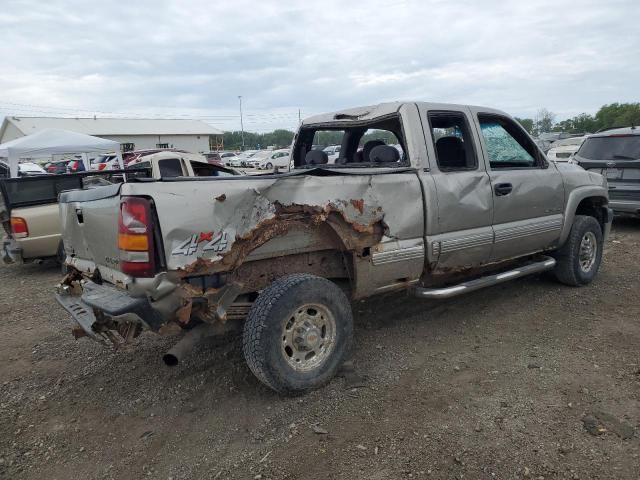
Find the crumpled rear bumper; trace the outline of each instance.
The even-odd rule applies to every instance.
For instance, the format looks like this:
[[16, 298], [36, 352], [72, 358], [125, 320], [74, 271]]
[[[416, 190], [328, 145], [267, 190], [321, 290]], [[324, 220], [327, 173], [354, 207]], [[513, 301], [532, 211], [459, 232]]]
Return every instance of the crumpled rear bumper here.
[[[74, 331], [76, 338], [85, 335], [102, 342], [108, 340], [116, 344], [129, 340], [128, 336], [135, 336], [144, 329], [158, 330], [166, 320], [160, 312], [152, 307], [147, 298], [136, 298], [129, 295], [125, 291], [110, 285], [94, 283], [88, 280], [67, 285], [60, 285], [56, 294], [56, 298], [59, 303], [73, 318], [76, 324]], [[122, 342], [116, 338], [113, 331], [117, 331], [123, 338]]]

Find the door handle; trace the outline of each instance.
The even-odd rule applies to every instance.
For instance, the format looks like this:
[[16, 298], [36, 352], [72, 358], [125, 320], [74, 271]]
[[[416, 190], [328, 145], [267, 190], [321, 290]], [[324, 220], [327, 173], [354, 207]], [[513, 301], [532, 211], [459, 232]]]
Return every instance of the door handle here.
[[513, 189], [513, 187], [511, 183], [500, 183], [495, 185], [494, 189], [496, 196], [502, 196], [507, 195], [511, 193]]

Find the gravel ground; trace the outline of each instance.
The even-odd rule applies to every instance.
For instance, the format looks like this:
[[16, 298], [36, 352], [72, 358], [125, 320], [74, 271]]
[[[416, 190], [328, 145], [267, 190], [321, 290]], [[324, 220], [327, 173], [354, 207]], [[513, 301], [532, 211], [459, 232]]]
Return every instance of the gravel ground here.
[[200, 347], [179, 366], [169, 370], [160, 358], [176, 339], [143, 334], [130, 347], [115, 353], [86, 339], [72, 340], [69, 319], [51, 296], [59, 276], [56, 265], [0, 266], [0, 478], [50, 479], [243, 479], [550, 478], [640, 479], [640, 220], [619, 218], [615, 224], [599, 277], [590, 287], [576, 289], [562, 286], [545, 276], [523, 279], [443, 303], [428, 303], [398, 293], [356, 304], [356, 338], [352, 365], [324, 389], [300, 398], [282, 398], [260, 385], [244, 364], [237, 336]]

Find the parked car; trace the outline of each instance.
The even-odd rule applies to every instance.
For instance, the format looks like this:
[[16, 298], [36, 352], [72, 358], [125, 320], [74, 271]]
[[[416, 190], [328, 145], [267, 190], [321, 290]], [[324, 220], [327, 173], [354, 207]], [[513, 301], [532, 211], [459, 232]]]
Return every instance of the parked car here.
[[258, 166], [263, 159], [268, 157], [274, 152], [271, 150], [259, 150], [252, 155], [247, 159], [242, 161], [242, 166], [252, 168], [258, 168]]
[[172, 148], [156, 148], [152, 149], [143, 149], [126, 152], [122, 154], [123, 158], [123, 162], [125, 166], [129, 163], [135, 160], [140, 157], [157, 153], [162, 152], [172, 152], [184, 154], [188, 154], [192, 153], [185, 150]]
[[[31, 179], [13, 179], [0, 183], [0, 218], [4, 226], [5, 236], [3, 240], [3, 258], [6, 263], [24, 263], [43, 258], [56, 257], [64, 261], [64, 255], [61, 244], [61, 230], [58, 203], [58, 195], [61, 191], [71, 189], [90, 189], [105, 185], [112, 185], [123, 180], [122, 175], [112, 176], [112, 170], [106, 169], [99, 172], [87, 172], [71, 175], [46, 175], [47, 178]], [[132, 172], [131, 177], [151, 177], [155, 179], [169, 179], [179, 177], [224, 177], [241, 175], [237, 170], [209, 164], [201, 155], [174, 152], [165, 150], [157, 153], [141, 156], [129, 163], [126, 168]]]
[[[21, 162], [18, 166], [18, 175], [21, 177], [34, 176], [41, 175], [45, 175], [48, 173], [42, 167], [34, 163], [30, 162]], [[0, 160], [0, 178], [10, 178], [10, 169], [8, 163]]]
[[573, 161], [588, 171], [604, 175], [608, 182], [608, 189], [611, 208], [618, 213], [625, 213], [640, 214], [640, 129], [632, 125], [632, 127], [610, 129], [587, 137], [574, 157]]
[[535, 140], [536, 144], [542, 149], [546, 154], [556, 141], [570, 138], [584, 136], [584, 134], [574, 134], [566, 132], [544, 132], [539, 135]]
[[164, 179], [179, 177], [188, 177], [205, 176], [209, 177], [220, 176], [228, 176], [241, 175], [236, 170], [224, 167], [220, 165], [210, 163], [202, 155], [164, 151], [139, 157], [127, 165], [126, 170], [137, 169], [149, 169], [151, 172], [151, 178]]
[[247, 166], [247, 162], [257, 153], [260, 151], [258, 150], [245, 150], [239, 154], [234, 158], [230, 160], [229, 165], [233, 167], [238, 167]]
[[564, 139], [554, 141], [551, 145], [551, 147], [547, 152], [547, 158], [552, 161], [565, 162], [569, 161], [572, 156], [577, 152], [585, 138], [585, 135], [580, 137], [575, 137]]
[[[106, 170], [115, 170], [120, 169], [120, 167], [117, 156], [116, 154], [108, 154], [106, 155], [101, 155], [99, 156], [91, 162], [91, 170], [95, 170], [99, 171]], [[123, 158], [123, 164], [124, 162], [124, 156]]]
[[56, 174], [62, 174], [67, 173], [69, 168], [70, 160], [59, 160], [61, 161], [56, 161], [45, 164], [45, 168], [47, 173]]
[[331, 145], [327, 147], [322, 150], [327, 154], [329, 160], [329, 163], [335, 163], [339, 155], [341, 147], [340, 145]]
[[61, 230], [58, 203], [58, 196], [61, 191], [68, 189], [91, 188], [110, 182], [101, 182], [90, 178], [96, 174], [84, 172], [77, 174], [48, 174], [4, 179], [0, 180], [0, 223], [2, 223], [2, 260], [6, 263], [26, 263], [41, 259], [56, 257], [62, 262]]
[[69, 164], [68, 165], [68, 169], [70, 173], [77, 173], [86, 171], [86, 169], [83, 160], [81, 159], [76, 158], [76, 159], [71, 160]]
[[220, 156], [223, 165], [228, 166], [232, 165], [232, 162], [235, 166], [237, 164], [236, 162], [237, 158], [237, 154], [233, 152], [222, 152]]
[[282, 169], [284, 168], [288, 170], [290, 161], [290, 153], [288, 149], [284, 149], [280, 150], [276, 150], [269, 153], [271, 154], [260, 158], [256, 166], [257, 169], [264, 170], [272, 170], [276, 167]]
[[[291, 151], [293, 171], [275, 175], [126, 183], [118, 188], [106, 187], [93, 192], [73, 191], [61, 193], [60, 205], [68, 274], [58, 288], [57, 299], [74, 320], [76, 334], [107, 342], [126, 343], [144, 330], [160, 332], [182, 329], [186, 334], [163, 358], [172, 366], [200, 339], [234, 328], [242, 329], [243, 353], [251, 370], [265, 385], [283, 394], [302, 393], [328, 383], [349, 353], [353, 331], [351, 301], [404, 288], [423, 299], [444, 299], [538, 272], [551, 271], [566, 285], [589, 285], [598, 271], [611, 222], [605, 178], [572, 164], [549, 162], [523, 128], [507, 114], [490, 108], [422, 103], [391, 103], [316, 116], [302, 122]], [[327, 153], [310, 148], [316, 133], [326, 131], [345, 130], [341, 164], [328, 164]], [[402, 145], [405, 156], [381, 140], [367, 141], [358, 155], [360, 139], [372, 130], [382, 130]]]

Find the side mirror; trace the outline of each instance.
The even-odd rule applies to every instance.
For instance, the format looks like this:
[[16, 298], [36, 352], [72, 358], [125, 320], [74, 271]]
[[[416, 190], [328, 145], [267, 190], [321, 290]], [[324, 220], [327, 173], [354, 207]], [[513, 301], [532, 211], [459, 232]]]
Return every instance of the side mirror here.
[[544, 169], [548, 169], [550, 167], [550, 163], [548, 159], [547, 159], [545, 155], [541, 155], [540, 158], [541, 163], [541, 167]]

